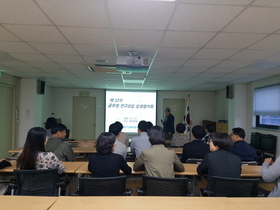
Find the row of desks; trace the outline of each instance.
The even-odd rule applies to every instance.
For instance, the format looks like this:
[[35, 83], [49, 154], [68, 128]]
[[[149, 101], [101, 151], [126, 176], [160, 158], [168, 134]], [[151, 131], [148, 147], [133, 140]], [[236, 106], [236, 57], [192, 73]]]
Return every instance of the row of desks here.
[[21, 209], [38, 210], [59, 210], [63, 209], [74, 210], [80, 209], [85, 210], [89, 209], [118, 210], [132, 210], [130, 209], [139, 210], [150, 210], [159, 209], [163, 210], [178, 209], [183, 209], [185, 208], [195, 210], [207, 209], [208, 210], [264, 210], [262, 209], [278, 210], [280, 198], [233, 198], [211, 197], [165, 197], [133, 196], [98, 197], [100, 196], [92, 197], [52, 197], [18, 196], [0, 196], [0, 200], [1, 210]]
[[[66, 169], [65, 173], [70, 174], [88, 174], [92, 173], [88, 171], [88, 162], [84, 162], [80, 161], [82, 162], [63, 162], [63, 163], [66, 168]], [[257, 165], [252, 165], [250, 166], [246, 165], [242, 165], [242, 170], [241, 177], [261, 177], [261, 166]], [[184, 176], [189, 175], [195, 176], [198, 175], [196, 170], [197, 166], [197, 164], [183, 164], [185, 168], [185, 172], [175, 172], [175, 175], [180, 175]], [[15, 168], [16, 170], [16, 161], [11, 161], [12, 164], [13, 165], [2, 169], [0, 169], [0, 173], [12, 173]], [[132, 174], [145, 174], [145, 171], [132, 171]], [[132, 168], [133, 168], [134, 162], [127, 162], [128, 165]]]
[[[75, 154], [86, 153], [96, 153], [96, 148], [94, 147], [72, 147], [73, 150]], [[167, 149], [173, 150], [177, 154], [182, 154], [182, 148], [169, 148]], [[7, 151], [10, 153], [19, 153], [22, 149], [22, 147], [19, 147], [21, 148], [14, 149]], [[130, 147], [128, 147], [128, 152], [130, 152]]]

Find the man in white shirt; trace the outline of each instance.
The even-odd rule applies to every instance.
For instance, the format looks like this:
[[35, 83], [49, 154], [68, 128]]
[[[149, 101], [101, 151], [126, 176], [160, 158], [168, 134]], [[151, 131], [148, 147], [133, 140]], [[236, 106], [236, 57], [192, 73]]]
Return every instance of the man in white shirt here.
[[118, 154], [124, 157], [124, 159], [126, 159], [127, 149], [126, 145], [122, 143], [119, 140], [118, 142], [118, 138], [120, 134], [122, 128], [121, 128], [119, 124], [115, 123], [114, 123], [109, 126], [109, 132], [113, 133], [116, 137], [116, 146], [113, 152], [113, 153]]
[[146, 121], [140, 121], [138, 124], [138, 136], [132, 138], [131, 145], [131, 149], [132, 153], [136, 155], [136, 158], [139, 157], [142, 152], [142, 150], [149, 149], [151, 146], [147, 132], [148, 128], [147, 123]]

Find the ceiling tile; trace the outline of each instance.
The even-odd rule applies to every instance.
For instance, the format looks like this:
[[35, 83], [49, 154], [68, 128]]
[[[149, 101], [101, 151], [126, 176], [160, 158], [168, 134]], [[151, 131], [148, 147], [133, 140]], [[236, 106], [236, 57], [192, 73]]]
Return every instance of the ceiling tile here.
[[252, 1], [250, 0], [226, 0], [228, 1], [222, 0], [210, 0], [212, 1], [206, 0], [181, 0], [181, 2], [191, 3], [200, 4], [218, 4], [222, 5], [220, 4], [227, 5], [246, 5], [250, 3]]
[[186, 60], [170, 59], [158, 59], [156, 58], [153, 64], [154, 64], [155, 67], [160, 66], [164, 67], [167, 66], [171, 66], [169, 67], [175, 66], [179, 67], [183, 65], [186, 61]]
[[244, 7], [242, 6], [232, 6], [210, 5], [199, 5], [181, 4], [178, 8], [173, 18], [169, 27], [169, 30], [190, 31], [219, 31], [231, 21]]
[[38, 62], [28, 61], [30, 62], [26, 62], [32, 66], [39, 68], [61, 68], [60, 66], [55, 63]]
[[91, 28], [71, 27], [59, 27], [59, 28], [65, 36], [71, 43], [78, 44], [83, 44], [100, 45], [104, 44], [105, 45], [112, 45], [114, 44], [112, 36], [109, 29], [103, 28]]
[[174, 8], [175, 4], [174, 2], [166, 2], [144, 1], [108, 1], [109, 12], [112, 23], [113, 28], [122, 28], [139, 29], [162, 30], [166, 28], [168, 22]]
[[116, 56], [115, 51], [115, 49], [113, 45], [80, 45], [76, 44], [72, 46], [82, 55], [86, 55], [95, 56], [95, 58], [100, 58], [108, 56], [109, 57], [114, 57]]
[[7, 25], [3, 24], [4, 27], [17, 36], [25, 41], [38, 42], [43, 42], [62, 43], [67, 43], [67, 41], [62, 35], [55, 27], [51, 26], [40, 26], [20, 25]]
[[249, 7], [224, 29], [224, 31], [231, 32], [236, 32], [255, 33], [271, 33], [280, 28], [280, 17], [279, 8], [256, 7], [255, 7]]
[[232, 67], [239, 68], [247, 66], [253, 63], [254, 63], [254, 61], [240, 60], [225, 60], [221, 62], [214, 67], [225, 68]]
[[145, 47], [158, 47], [158, 46], [163, 35], [163, 31], [154, 31], [134, 30], [114, 30], [114, 34], [116, 45], [121, 46], [127, 46], [134, 47], [138, 46]]
[[69, 63], [83, 63], [85, 62], [82, 58], [81, 56], [67, 55], [47, 55], [49, 58], [56, 62]]
[[51, 23], [47, 18], [34, 3], [33, 1], [27, 0], [20, 0], [22, 1], [14, 0], [3, 0], [1, 1], [0, 14], [0, 19], [2, 23], [21, 24], [38, 24], [51, 25]]
[[38, 51], [34, 49], [27, 44], [23, 42], [0, 42], [0, 50], [5, 52], [12, 53], [38, 53]]
[[100, 1], [84, 0], [82, 2], [74, 0], [53, 0], [49, 1], [41, 0], [36, 0], [36, 1], [48, 16], [56, 24], [62, 26], [67, 26], [90, 27], [109, 27], [109, 23], [108, 20], [105, 6], [104, 1]]
[[265, 6], [267, 6], [280, 7], [280, 1], [278, 0], [264, 0], [266, 1], [260, 0], [255, 0], [252, 5]]
[[194, 48], [199, 48], [206, 44], [215, 34], [216, 33], [209, 33], [211, 32], [206, 33], [198, 32], [182, 32], [168, 31], [165, 36], [161, 45], [163, 47], [175, 47]]
[[199, 49], [182, 48], [160, 48], [157, 54], [157, 58], [169, 58], [186, 59], [192, 57], [198, 50]]
[[57, 55], [61, 54], [70, 55], [76, 55], [78, 54], [73, 47], [69, 44], [63, 44], [45, 43], [30, 43], [31, 47], [32, 46], [39, 51], [45, 54], [57, 54]]
[[257, 41], [261, 39], [266, 36], [263, 34], [252, 34], [234, 33], [220, 33], [210, 41], [205, 47], [206, 48], [221, 48], [240, 49], [245, 48], [251, 45]]
[[259, 50], [258, 50], [244, 50], [236, 54], [231, 57], [230, 58], [230, 59], [237, 60], [255, 60], [255, 61], [264, 59], [271, 56], [276, 54], [278, 51]]
[[[255, 49], [272, 50], [279, 50], [280, 48], [280, 34], [276, 34], [278, 35], [271, 35], [262, 40], [255, 44], [249, 47], [249, 49]], [[279, 26], [280, 28], [280, 25]]]
[[187, 73], [195, 72], [198, 73], [203, 72], [208, 68], [203, 67], [199, 68], [200, 67], [191, 67], [183, 66], [176, 72], [189, 72]]
[[21, 41], [21, 40], [11, 33], [5, 29], [1, 26], [0, 27], [0, 41]]
[[204, 72], [205, 73], [222, 73], [226, 74], [227, 73], [232, 72], [238, 69], [238, 68], [227, 67], [225, 68], [219, 67], [221, 68], [212, 67], [214, 68], [211, 68]]
[[203, 49], [199, 51], [198, 52], [198, 53], [193, 56], [193, 59], [225, 59], [229, 57], [238, 52], [238, 50], [224, 49]]
[[222, 61], [223, 60], [199, 60], [191, 59], [187, 62], [186, 62], [184, 66], [191, 67], [208, 67], [208, 68], [213, 66]]
[[20, 60], [25, 61], [29, 61], [44, 62], [51, 62], [51, 60], [47, 58], [47, 57], [42, 54], [24, 54], [14, 53], [10, 53], [8, 54]]

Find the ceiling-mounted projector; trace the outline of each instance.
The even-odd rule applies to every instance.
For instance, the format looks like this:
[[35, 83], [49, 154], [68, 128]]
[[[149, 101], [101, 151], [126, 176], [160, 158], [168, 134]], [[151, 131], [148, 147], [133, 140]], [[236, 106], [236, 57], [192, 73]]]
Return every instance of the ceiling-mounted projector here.
[[117, 71], [125, 72], [140, 73], [145, 73], [148, 71], [149, 67], [148, 62], [148, 58], [141, 58], [141, 57], [137, 55], [133, 55], [131, 56], [118, 56], [116, 62], [116, 67]]

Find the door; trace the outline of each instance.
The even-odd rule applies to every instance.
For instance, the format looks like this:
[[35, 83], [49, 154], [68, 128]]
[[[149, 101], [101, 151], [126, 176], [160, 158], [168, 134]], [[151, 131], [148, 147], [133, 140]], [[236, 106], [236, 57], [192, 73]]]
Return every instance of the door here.
[[0, 133], [0, 145], [1, 143], [0, 150], [0, 159], [4, 158], [8, 156], [9, 156], [8, 150], [11, 150], [13, 145], [12, 143], [13, 141], [13, 109], [14, 99], [13, 101], [14, 95], [14, 90], [12, 87], [4, 86], [0, 85], [0, 99], [1, 97], [0, 104]]
[[75, 97], [74, 95], [73, 100], [73, 117], [72, 122], [73, 120], [72, 127], [72, 138], [77, 139], [95, 139], [96, 118], [96, 98], [94, 97]]
[[174, 124], [175, 130], [176, 133], [176, 125], [179, 123], [184, 123], [183, 120], [185, 113], [185, 99], [164, 99], [163, 102], [163, 109], [164, 107], [163, 114], [163, 118], [161, 119], [165, 119], [165, 116], [164, 111], [166, 107], [169, 107], [171, 111], [172, 115], [173, 114], [175, 118]]

